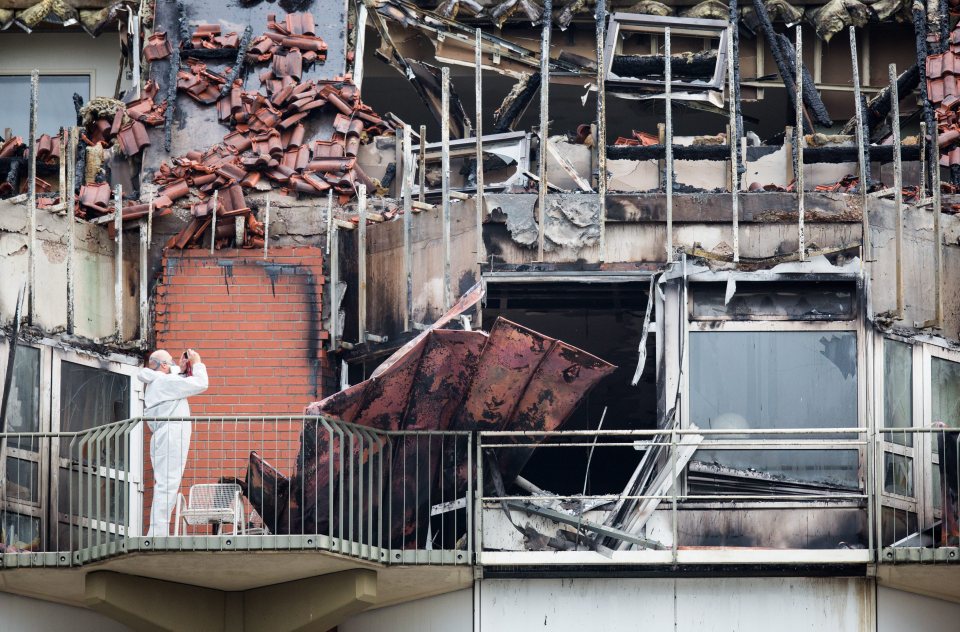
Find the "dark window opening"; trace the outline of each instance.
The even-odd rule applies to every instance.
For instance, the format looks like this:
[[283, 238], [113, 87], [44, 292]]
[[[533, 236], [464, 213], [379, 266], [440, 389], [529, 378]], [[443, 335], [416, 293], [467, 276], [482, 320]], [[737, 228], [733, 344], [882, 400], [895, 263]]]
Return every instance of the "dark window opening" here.
[[[649, 287], [648, 282], [610, 283], [498, 283], [489, 280], [483, 318], [484, 326], [489, 327], [499, 316], [582, 349], [618, 367], [589, 394], [560, 430], [585, 430], [597, 428], [605, 406], [607, 410], [602, 429], [657, 429], [657, 400], [654, 333], [648, 334], [646, 361], [641, 379], [636, 387], [630, 384], [636, 369]], [[520, 475], [536, 485], [558, 494], [579, 494], [583, 491], [589, 447], [544, 447], [536, 450]], [[644, 453], [630, 447], [604, 447], [604, 443], [627, 443], [631, 439], [622, 437], [601, 437], [593, 454], [586, 491], [589, 494], [621, 493]], [[576, 443], [589, 443], [593, 437], [576, 437]]]

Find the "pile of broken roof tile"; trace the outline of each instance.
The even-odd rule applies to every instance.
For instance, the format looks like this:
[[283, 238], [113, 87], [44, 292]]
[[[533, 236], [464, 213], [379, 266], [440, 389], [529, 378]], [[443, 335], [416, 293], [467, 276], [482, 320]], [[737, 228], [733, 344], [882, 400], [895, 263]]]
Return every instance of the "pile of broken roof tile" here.
[[652, 134], [633, 130], [630, 137], [618, 137], [613, 145], [622, 146], [650, 146], [657, 145], [659, 141], [658, 137]]
[[[338, 77], [331, 81], [303, 80], [304, 71], [312, 64], [325, 62], [327, 46], [317, 34], [311, 13], [291, 13], [278, 23], [275, 15], [268, 15], [268, 30], [250, 43], [244, 62], [267, 66], [258, 75], [263, 90], [244, 90], [239, 79], [228, 86], [230, 67], [221, 73], [210, 69], [202, 60], [187, 59], [177, 75], [177, 89], [201, 104], [216, 106], [219, 120], [230, 128], [220, 143], [203, 151], [195, 150], [161, 165], [153, 180], [161, 187], [156, 204], [164, 208], [193, 189], [201, 200], [192, 206], [193, 221], [169, 241], [169, 246], [181, 248], [199, 244], [204, 233], [212, 224], [210, 216], [213, 192], [220, 191], [217, 216], [246, 218], [246, 236], [241, 245], [255, 248], [263, 233], [243, 199], [243, 189], [270, 190], [276, 185], [284, 195], [326, 195], [333, 191], [343, 204], [354, 197], [358, 183], [375, 192], [379, 184], [367, 176], [356, 162], [361, 143], [374, 136], [393, 133], [394, 127], [361, 102], [359, 90], [348, 77]], [[190, 40], [193, 47], [238, 48], [236, 33], [222, 34], [218, 25], [200, 25]], [[332, 137], [328, 140], [307, 139], [308, 118], [335, 113]], [[229, 239], [233, 234], [218, 224], [217, 238]]]
[[[29, 149], [23, 138], [19, 136], [12, 136], [0, 144], [0, 163], [4, 169], [0, 176], [0, 199], [25, 192], [28, 185], [27, 174], [27, 161], [29, 157]], [[61, 147], [61, 137], [44, 134], [37, 138], [37, 164], [39, 173], [50, 173], [55, 168], [59, 166]], [[37, 192], [50, 192], [54, 187], [41, 177], [36, 177]]]
[[927, 91], [929, 100], [936, 109], [936, 117], [939, 134], [940, 164], [944, 166], [960, 165], [960, 84], [960, 31], [960, 26], [950, 34], [947, 52], [928, 56], [926, 62]]

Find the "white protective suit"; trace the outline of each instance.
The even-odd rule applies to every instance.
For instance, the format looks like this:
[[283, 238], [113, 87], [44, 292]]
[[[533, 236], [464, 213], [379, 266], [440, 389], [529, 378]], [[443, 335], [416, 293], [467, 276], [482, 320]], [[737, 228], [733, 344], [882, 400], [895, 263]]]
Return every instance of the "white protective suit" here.
[[[169, 535], [170, 517], [175, 505], [188, 454], [192, 427], [191, 421], [148, 421], [152, 433], [150, 452], [154, 475], [154, 486], [148, 537]], [[208, 387], [208, 375], [204, 364], [198, 363], [192, 366], [193, 375], [189, 377], [165, 373], [147, 368], [141, 370], [138, 377], [146, 386], [144, 400], [144, 417], [190, 417], [190, 410], [187, 398], [204, 392]]]

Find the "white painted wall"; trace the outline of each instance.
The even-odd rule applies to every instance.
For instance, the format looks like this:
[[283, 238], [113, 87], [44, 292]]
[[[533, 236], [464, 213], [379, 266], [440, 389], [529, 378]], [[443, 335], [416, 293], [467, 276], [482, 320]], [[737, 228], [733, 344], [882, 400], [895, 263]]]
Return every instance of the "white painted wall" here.
[[960, 626], [960, 604], [954, 603], [880, 586], [877, 592], [877, 632], [937, 631], [957, 630]]
[[[43, 74], [57, 74], [90, 73], [92, 77], [91, 86], [92, 97], [97, 96], [114, 97], [120, 58], [120, 45], [117, 31], [108, 29], [96, 39], [85, 33], [50, 32], [26, 34], [13, 27], [7, 32], [0, 33], [0, 74], [13, 74], [28, 73], [35, 68]], [[124, 74], [121, 83], [121, 89], [128, 87], [131, 83]]]
[[130, 629], [99, 614], [85, 609], [46, 602], [5, 593], [0, 594], [0, 632], [47, 632], [53, 630], [76, 632], [126, 632]]
[[473, 624], [473, 597], [472, 590], [468, 589], [362, 613], [337, 626], [339, 632], [471, 632]]
[[547, 632], [581, 632], [585, 630], [609, 630], [647, 632], [694, 632], [715, 631], [753, 632], [803, 632], [872, 630], [874, 617], [873, 582], [864, 578], [712, 578], [708, 579], [588, 579], [486, 580], [480, 584], [481, 630], [485, 632], [540, 630]]

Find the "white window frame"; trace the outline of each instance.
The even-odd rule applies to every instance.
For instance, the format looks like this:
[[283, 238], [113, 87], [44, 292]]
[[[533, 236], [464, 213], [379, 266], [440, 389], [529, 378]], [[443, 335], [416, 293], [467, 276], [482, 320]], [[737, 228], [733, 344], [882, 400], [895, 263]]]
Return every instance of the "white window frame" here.
[[[866, 439], [869, 435], [867, 408], [867, 384], [869, 377], [866, 368], [867, 333], [861, 314], [863, 310], [863, 298], [860, 293], [866, 291], [858, 282], [858, 277], [847, 274], [837, 274], [835, 281], [849, 281], [858, 287], [853, 319], [842, 320], [692, 320], [692, 310], [693, 292], [688, 288], [679, 288], [686, 294], [683, 309], [684, 321], [682, 325], [683, 356], [680, 360], [683, 370], [680, 374], [680, 392], [678, 416], [681, 428], [688, 429], [692, 423], [689, 417], [690, 405], [690, 332], [740, 332], [841, 331], [856, 333], [857, 355], [857, 427], [851, 429], [851, 435], [843, 435], [843, 439]], [[737, 282], [762, 281], [781, 281], [788, 285], [791, 281], [804, 281], [810, 279], [779, 278], [775, 275], [754, 275], [746, 273], [732, 275]], [[858, 484], [861, 490], [866, 490], [867, 462], [865, 445], [859, 448]], [[720, 278], [702, 279], [690, 278], [689, 282], [725, 282]], [[676, 376], [680, 367], [672, 367], [671, 373]], [[832, 507], [840, 507], [847, 503], [831, 503]], [[854, 501], [849, 503], [851, 507], [860, 505]], [[686, 493], [685, 481], [682, 493]], [[833, 424], [824, 427], [837, 427]]]
[[[60, 432], [60, 377], [61, 363], [66, 361], [127, 376], [130, 381], [130, 406], [127, 418], [140, 417], [143, 407], [143, 384], [135, 378], [140, 367], [134, 358], [116, 355], [106, 358], [64, 346], [56, 341], [46, 339], [33, 343], [18, 342], [18, 346], [34, 348], [40, 350], [40, 432]], [[56, 438], [42, 439], [37, 461], [39, 465], [40, 504], [28, 504], [21, 501], [6, 501], [8, 511], [41, 518], [42, 546], [45, 551], [57, 544], [60, 519], [67, 519], [74, 525], [78, 517], [69, 517], [53, 509], [58, 507], [60, 467], [69, 467], [69, 462], [59, 457], [60, 440]], [[131, 532], [137, 535], [142, 532], [143, 460], [143, 433], [141, 425], [137, 425], [130, 434], [129, 476], [127, 494], [128, 502], [127, 511]], [[0, 338], [0, 376], [5, 372], [9, 346], [8, 338]], [[95, 527], [109, 532], [125, 534], [126, 530], [122, 525], [104, 524]], [[118, 472], [101, 468], [103, 477], [117, 478]]]

